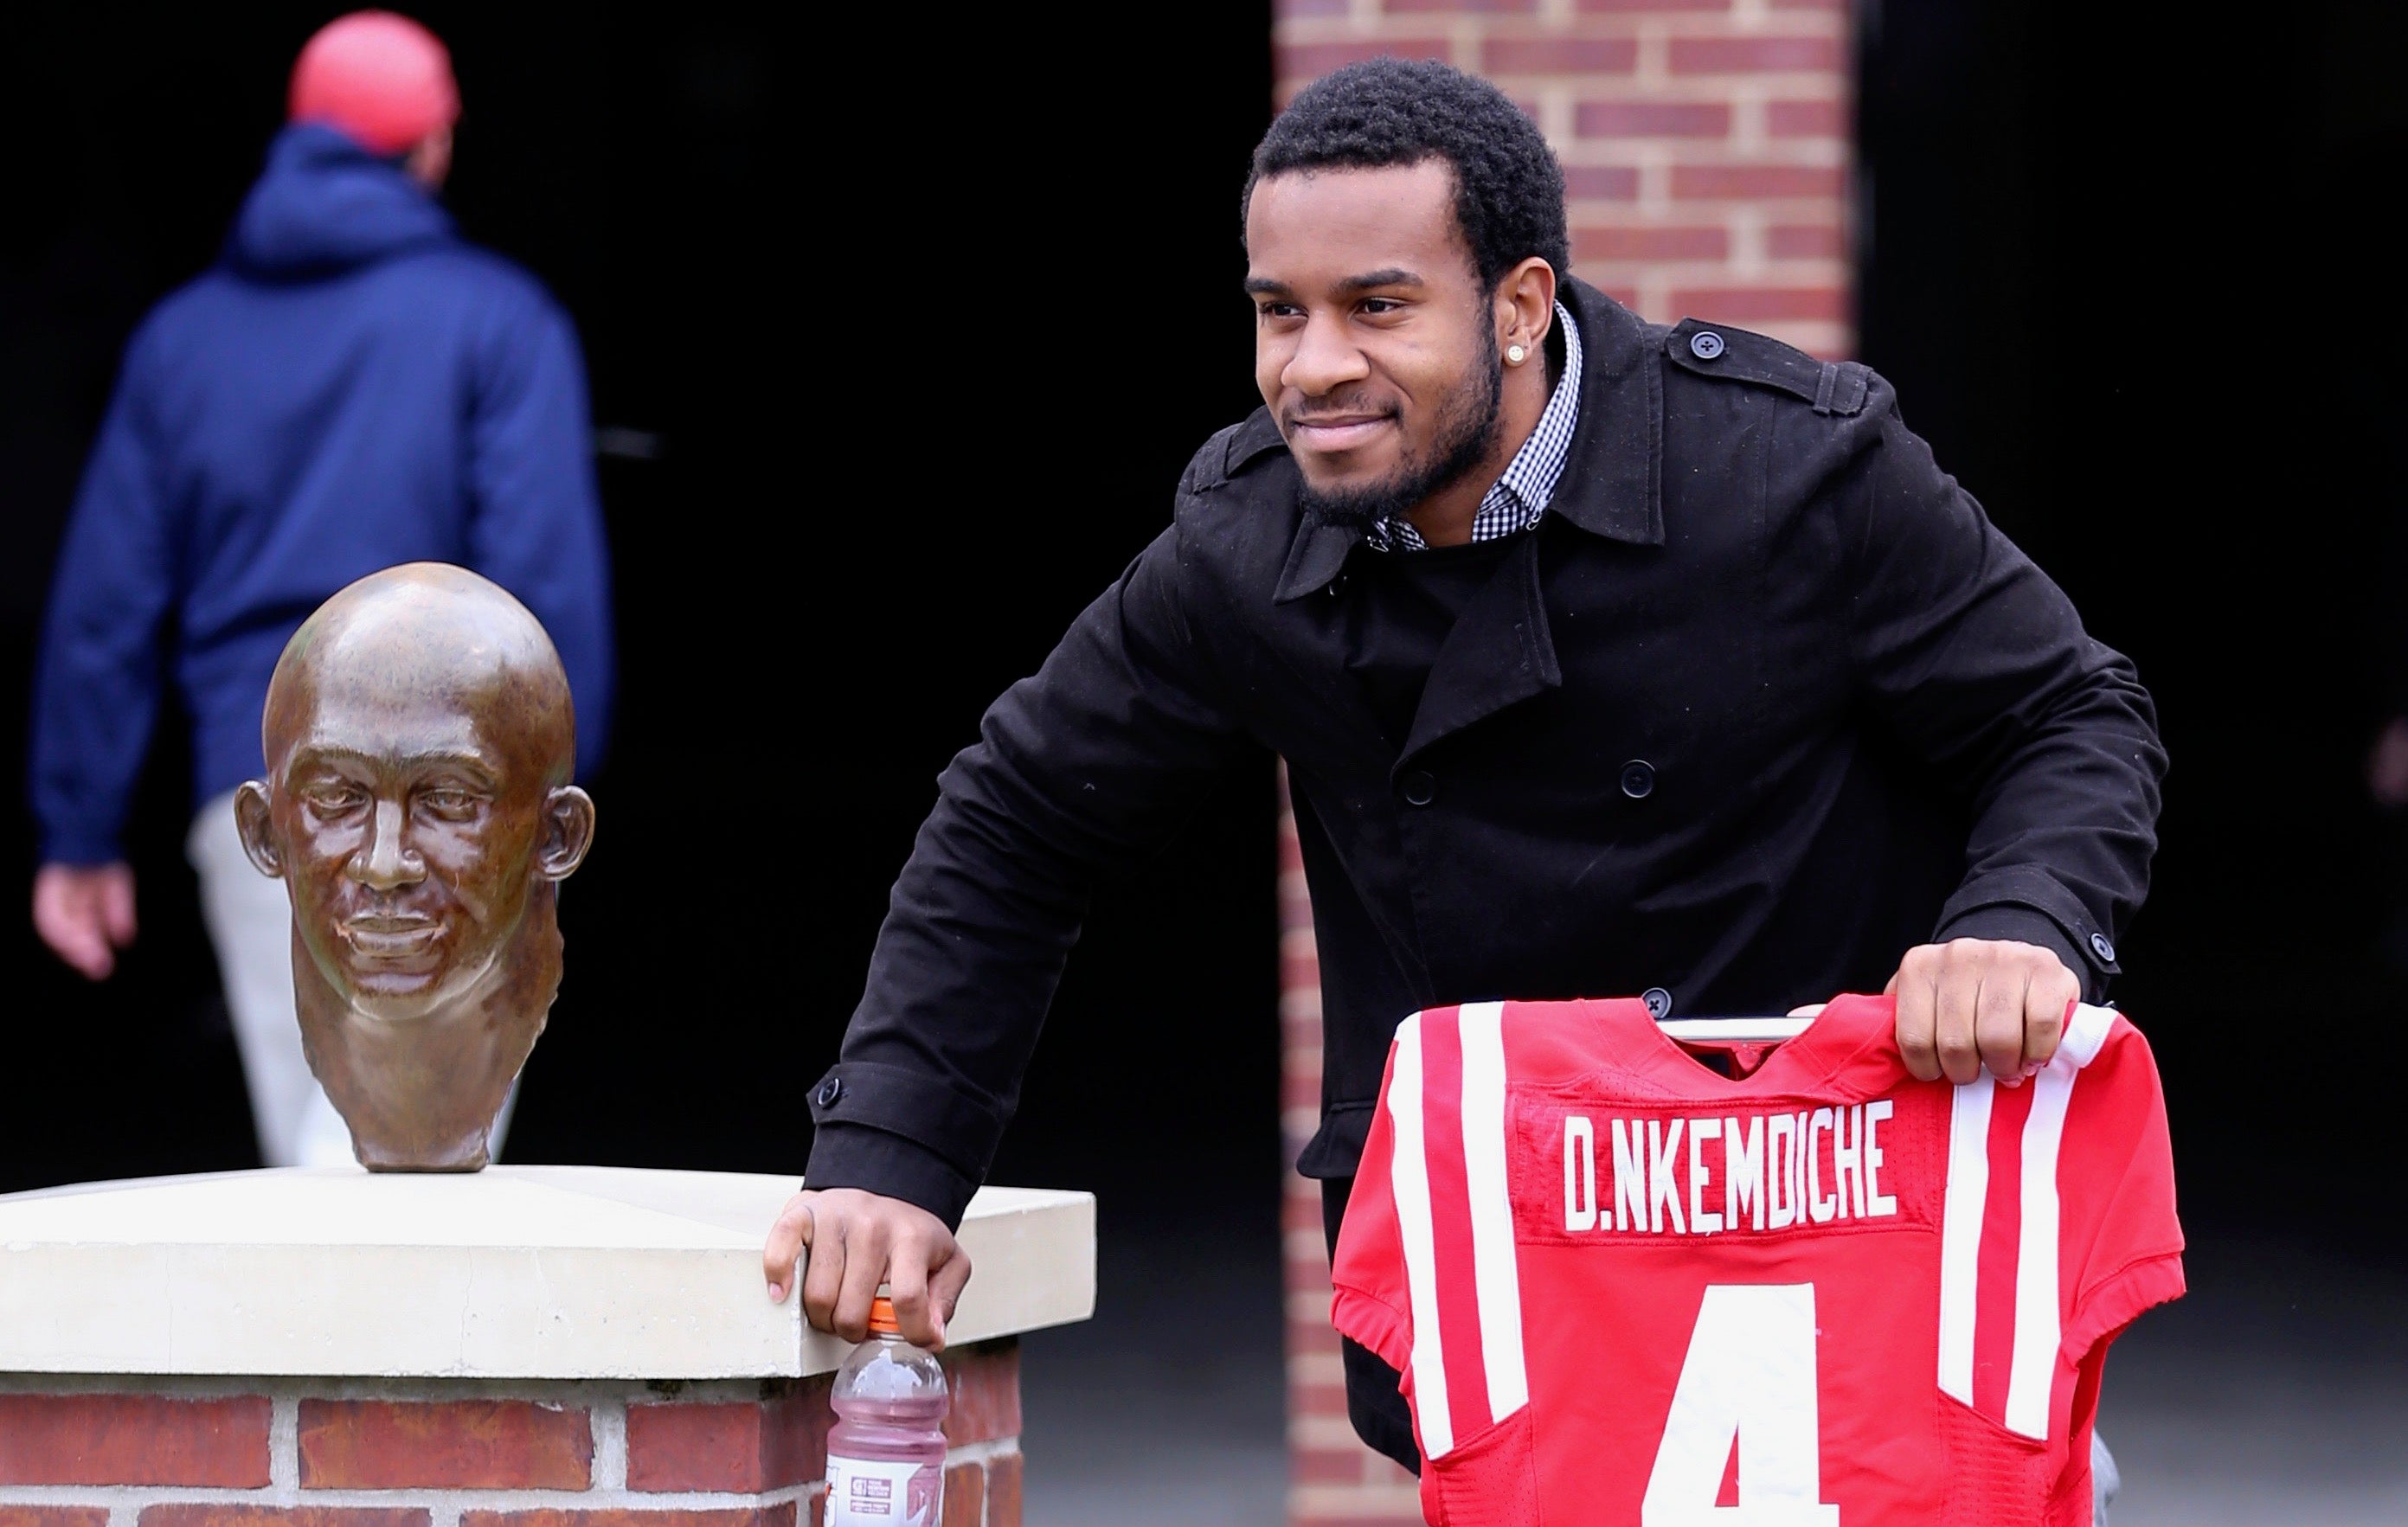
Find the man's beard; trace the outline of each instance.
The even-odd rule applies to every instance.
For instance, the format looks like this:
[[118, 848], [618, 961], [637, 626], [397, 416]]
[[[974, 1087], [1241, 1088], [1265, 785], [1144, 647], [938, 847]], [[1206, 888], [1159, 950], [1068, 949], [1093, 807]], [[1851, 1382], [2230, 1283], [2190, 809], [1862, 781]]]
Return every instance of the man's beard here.
[[1407, 457], [1390, 477], [1378, 482], [1330, 492], [1318, 491], [1306, 482], [1299, 499], [1306, 515], [1332, 525], [1368, 528], [1398, 516], [1462, 480], [1489, 457], [1499, 435], [1501, 419], [1501, 376], [1494, 333], [1483, 325], [1484, 354], [1470, 378], [1446, 400], [1438, 419], [1436, 437], [1424, 454]]

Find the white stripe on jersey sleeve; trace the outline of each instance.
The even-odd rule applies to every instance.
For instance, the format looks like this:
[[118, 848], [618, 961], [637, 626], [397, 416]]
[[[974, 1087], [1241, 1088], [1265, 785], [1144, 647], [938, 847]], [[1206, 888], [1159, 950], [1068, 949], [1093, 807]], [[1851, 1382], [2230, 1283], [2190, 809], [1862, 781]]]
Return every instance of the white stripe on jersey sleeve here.
[[1432, 1209], [1423, 1125], [1423, 1075], [1420, 1014], [1407, 1018], [1398, 1030], [1387, 1104], [1393, 1127], [1392, 1190], [1406, 1267], [1412, 1329], [1411, 1367], [1414, 1382], [1414, 1406], [1426, 1455], [1433, 1460], [1452, 1450], [1453, 1439], [1438, 1310]]
[[1528, 1398], [1518, 1283], [1518, 1267], [1507, 1171], [1506, 1074], [1501, 1030], [1502, 1004], [1493, 1002], [1462, 1006], [1459, 1018], [1462, 1076], [1461, 1120], [1482, 1348], [1491, 1418], [1499, 1421], [1524, 1406]]
[[1988, 1135], [1995, 1083], [1986, 1072], [1972, 1082], [1954, 1087], [1943, 1211], [1939, 1322], [1939, 1388], [1950, 1396], [1971, 1406], [1980, 1243], [1988, 1189]]
[[2097, 1057], [2116, 1015], [2112, 1009], [2081, 1004], [2071, 1013], [2058, 1052], [2034, 1079], [2035, 1092], [2021, 1141], [2021, 1199], [2016, 1266], [2013, 1354], [2004, 1420], [2009, 1429], [2037, 1439], [2046, 1439], [2060, 1335], [2058, 1160], [2071, 1094], [2080, 1069]]
[[2056, 1168], [2066, 1112], [2078, 1064], [2063, 1051], [2032, 1079], [2035, 1092], [2022, 1135], [2020, 1214], [2016, 1253], [2012, 1361], [2003, 1421], [2009, 1429], [2039, 1440], [2046, 1437], [2051, 1387], [2059, 1343], [2058, 1273], [2059, 1205]]
[[2075, 1067], [2086, 1066], [2095, 1059], [2104, 1044], [2114, 1022], [2118, 1015], [2114, 1008], [2086, 1005], [2076, 1005], [2070, 1018], [2061, 1043], [2061, 1050], [2072, 1053]]

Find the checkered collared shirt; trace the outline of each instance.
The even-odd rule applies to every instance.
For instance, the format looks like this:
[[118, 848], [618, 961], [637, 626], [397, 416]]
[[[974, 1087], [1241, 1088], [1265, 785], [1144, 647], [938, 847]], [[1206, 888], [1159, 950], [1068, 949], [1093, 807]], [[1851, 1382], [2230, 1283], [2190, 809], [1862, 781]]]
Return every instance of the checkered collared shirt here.
[[[1469, 540], [1478, 543], [1518, 534], [1534, 526], [1546, 510], [1562, 472], [1577, 421], [1581, 389], [1582, 350], [1577, 325], [1565, 307], [1557, 302], [1553, 312], [1566, 342], [1564, 369], [1535, 429], [1495, 484], [1485, 492], [1473, 519]], [[1374, 523], [1366, 534], [1366, 545], [1379, 551], [1426, 549], [1428, 545], [1415, 527], [1402, 516], [1389, 516]]]

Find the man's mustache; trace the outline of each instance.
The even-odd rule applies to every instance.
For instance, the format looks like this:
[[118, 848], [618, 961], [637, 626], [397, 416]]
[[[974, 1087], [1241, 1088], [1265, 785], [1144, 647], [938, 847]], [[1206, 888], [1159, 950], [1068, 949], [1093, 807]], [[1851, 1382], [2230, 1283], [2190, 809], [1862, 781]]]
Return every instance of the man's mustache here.
[[1366, 392], [1337, 394], [1287, 409], [1282, 416], [1283, 424], [1291, 429], [1316, 423], [1328, 420], [1392, 417], [1397, 412], [1392, 405], [1376, 399]]

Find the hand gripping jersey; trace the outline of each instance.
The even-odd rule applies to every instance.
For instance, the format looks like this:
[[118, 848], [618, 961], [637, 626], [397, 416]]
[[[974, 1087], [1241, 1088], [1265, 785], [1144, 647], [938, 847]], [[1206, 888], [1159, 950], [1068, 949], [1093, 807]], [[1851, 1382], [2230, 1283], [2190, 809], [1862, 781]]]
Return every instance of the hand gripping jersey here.
[[1737, 1080], [1713, 1072], [1660, 1030], [1639, 1001], [1482, 1004], [1419, 1013], [1400, 1026], [1334, 1260], [1334, 1324], [1401, 1371], [1422, 1449], [1424, 1515], [1441, 1527], [1858, 1527], [2089, 1522], [2089, 1437], [2107, 1344], [2135, 1316], [2184, 1291], [2166, 1118], [2154, 1061], [2142, 1035], [2110, 1008], [2075, 1006], [2057, 1059], [2025, 1085], [1921, 1083], [1903, 1068], [1889, 999], [1843, 997], [1780, 1048], [1726, 1045]]

